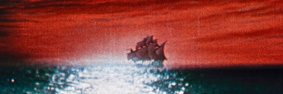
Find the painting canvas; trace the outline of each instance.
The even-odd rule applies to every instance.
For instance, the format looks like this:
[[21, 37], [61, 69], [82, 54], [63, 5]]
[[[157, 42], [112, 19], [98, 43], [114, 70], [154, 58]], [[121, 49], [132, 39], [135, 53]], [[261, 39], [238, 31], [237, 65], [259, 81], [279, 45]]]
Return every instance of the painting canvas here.
[[0, 0], [0, 93], [3, 94], [282, 94], [283, 64], [283, 2], [280, 0]]

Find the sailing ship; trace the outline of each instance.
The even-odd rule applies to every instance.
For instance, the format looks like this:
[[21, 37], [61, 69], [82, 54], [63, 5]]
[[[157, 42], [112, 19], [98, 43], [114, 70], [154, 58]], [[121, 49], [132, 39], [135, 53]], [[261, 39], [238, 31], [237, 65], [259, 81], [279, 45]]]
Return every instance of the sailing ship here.
[[166, 41], [160, 45], [158, 45], [157, 40], [158, 39], [154, 39], [153, 41], [153, 36], [146, 36], [142, 41], [138, 42], [135, 48], [135, 50], [131, 49], [130, 48], [130, 53], [127, 54], [127, 58], [128, 60], [132, 60], [135, 64], [139, 61], [143, 62], [142, 63], [146, 61], [153, 61], [150, 64], [150, 66], [162, 67], [164, 66], [163, 64], [164, 60], [168, 60], [167, 59], [164, 54], [164, 47], [166, 43]]

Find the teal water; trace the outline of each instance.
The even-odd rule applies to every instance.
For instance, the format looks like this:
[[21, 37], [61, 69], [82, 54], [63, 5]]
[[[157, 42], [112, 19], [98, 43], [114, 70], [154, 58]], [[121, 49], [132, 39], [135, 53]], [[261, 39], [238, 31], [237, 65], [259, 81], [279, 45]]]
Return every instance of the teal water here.
[[13, 66], [15, 67], [0, 66], [0, 74], [1, 72], [0, 82], [1, 94], [114, 94], [112, 93], [119, 94], [282, 94], [283, 92], [282, 87], [283, 69], [211, 69], [179, 70], [155, 69], [144, 67], [140, 67], [133, 65], [97, 65], [81, 67], [52, 66], [32, 65], [26, 65], [24, 66]]

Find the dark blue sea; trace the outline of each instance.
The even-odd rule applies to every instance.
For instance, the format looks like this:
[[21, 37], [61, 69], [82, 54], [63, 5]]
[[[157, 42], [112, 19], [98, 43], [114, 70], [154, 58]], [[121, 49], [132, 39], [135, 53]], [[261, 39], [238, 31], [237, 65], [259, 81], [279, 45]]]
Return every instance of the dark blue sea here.
[[200, 69], [174, 70], [159, 68], [150, 68], [142, 66], [130, 65], [103, 65], [81, 66], [75, 66], [69, 67], [65, 66], [43, 65], [20, 65], [16, 66], [0, 66], [0, 93], [3, 94], [283, 94], [283, 69], [279, 68], [239, 69]]

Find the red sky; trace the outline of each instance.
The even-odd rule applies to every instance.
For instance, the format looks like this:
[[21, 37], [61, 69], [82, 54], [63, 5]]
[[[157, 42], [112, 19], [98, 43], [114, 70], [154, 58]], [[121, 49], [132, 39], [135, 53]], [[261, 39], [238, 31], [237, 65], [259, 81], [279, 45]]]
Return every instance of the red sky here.
[[279, 65], [283, 65], [283, 3], [279, 0], [254, 0], [252, 1], [240, 0], [162, 0], [66, 0], [4, 0], [0, 7], [0, 63], [23, 62], [73, 62], [80, 64], [88, 62], [94, 63], [110, 61], [125, 61], [129, 48], [134, 48], [136, 43], [148, 35], [154, 35], [158, 40], [160, 44], [167, 40], [167, 44], [165, 48], [165, 55], [167, 56], [166, 67], [180, 66], [189, 68], [200, 67], [219, 67], [236, 66]]

